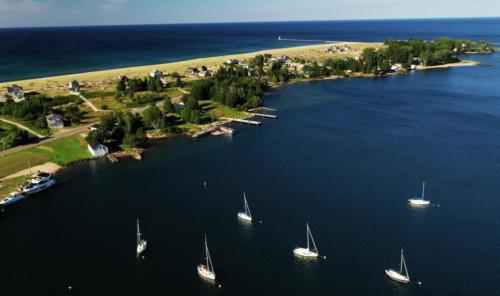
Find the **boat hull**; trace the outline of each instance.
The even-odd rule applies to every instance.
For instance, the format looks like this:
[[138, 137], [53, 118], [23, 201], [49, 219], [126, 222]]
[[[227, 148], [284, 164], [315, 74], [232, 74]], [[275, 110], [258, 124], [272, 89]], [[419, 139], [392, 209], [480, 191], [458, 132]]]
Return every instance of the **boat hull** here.
[[142, 239], [138, 245], [137, 244], [137, 249], [136, 251], [138, 256], [146, 250], [147, 245], [147, 241], [143, 240]]
[[215, 273], [212, 272], [207, 269], [206, 265], [205, 265], [202, 264], [197, 266], [197, 269], [199, 276], [205, 279], [209, 280], [214, 281], [216, 277], [215, 278]]
[[248, 215], [244, 212], [239, 212], [238, 214], [238, 218], [244, 221], [250, 222], [252, 221], [252, 217]]
[[385, 271], [386, 275], [391, 279], [397, 282], [405, 284], [409, 283], [410, 281], [409, 277], [405, 276], [401, 274], [397, 271], [393, 269], [388, 269], [386, 270]]
[[422, 207], [422, 206], [426, 206], [430, 205], [430, 201], [429, 200], [415, 199], [409, 199], [408, 201], [411, 206]]
[[315, 258], [319, 256], [319, 254], [315, 252], [308, 250], [310, 249], [304, 248], [295, 248], [293, 251], [294, 255], [305, 258]]
[[1, 201], [0, 200], [0, 205], [2, 206], [6, 206], [14, 204], [24, 199], [25, 198], [24, 195], [23, 195], [16, 193], [14, 194], [12, 194], [5, 198]]
[[42, 184], [35, 184], [35, 187], [30, 188], [26, 188], [22, 190], [23, 193], [28, 195], [40, 192], [56, 184], [55, 180], [52, 179]]

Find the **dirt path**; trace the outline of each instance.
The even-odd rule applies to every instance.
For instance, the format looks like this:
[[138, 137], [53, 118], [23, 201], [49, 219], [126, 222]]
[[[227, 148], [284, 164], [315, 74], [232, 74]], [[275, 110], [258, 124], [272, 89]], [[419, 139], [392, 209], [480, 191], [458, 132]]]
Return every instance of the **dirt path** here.
[[0, 118], [0, 121], [2, 121], [9, 124], [13, 125], [30, 133], [36, 136], [41, 139], [45, 138], [45, 136], [38, 133], [26, 126], [16, 122], [2, 118]]

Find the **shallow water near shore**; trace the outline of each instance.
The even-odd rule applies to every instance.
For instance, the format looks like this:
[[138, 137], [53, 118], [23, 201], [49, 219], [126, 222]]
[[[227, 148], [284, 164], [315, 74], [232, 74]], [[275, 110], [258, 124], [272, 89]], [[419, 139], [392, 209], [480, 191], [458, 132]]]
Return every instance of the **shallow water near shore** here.
[[[272, 91], [265, 104], [279, 108], [279, 120], [265, 120], [263, 127], [238, 126], [236, 137], [177, 138], [165, 141], [147, 153], [144, 161], [123, 161], [114, 165], [103, 159], [74, 166], [58, 174], [56, 187], [32, 197], [0, 214], [0, 291], [7, 296], [25, 293], [60, 295], [88, 295], [98, 293], [165, 295], [496, 295], [500, 288], [499, 217], [500, 207], [498, 178], [500, 169], [500, 54], [473, 56], [492, 67], [468, 67], [438, 70], [374, 79], [351, 79], [294, 84]], [[301, 261], [292, 256], [292, 248], [305, 244], [305, 222], [310, 225], [320, 252], [327, 260]], [[203, 236], [206, 232], [220, 289], [198, 278], [196, 268], [203, 255]], [[400, 248], [404, 248], [411, 279], [423, 284], [400, 285], [385, 279], [384, 268], [398, 267]], [[419, 194], [422, 180], [427, 182], [426, 196], [435, 204], [425, 209], [411, 209], [406, 201], [409, 196]], [[148, 241], [144, 259], [135, 258], [135, 218], [141, 219], [141, 229]], [[255, 221], [251, 226], [239, 223], [235, 214], [242, 209], [245, 190]]]

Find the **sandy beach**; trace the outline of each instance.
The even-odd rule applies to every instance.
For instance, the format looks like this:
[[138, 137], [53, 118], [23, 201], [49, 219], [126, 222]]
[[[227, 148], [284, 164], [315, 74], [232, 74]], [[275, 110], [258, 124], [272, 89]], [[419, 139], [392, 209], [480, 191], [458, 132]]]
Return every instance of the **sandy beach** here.
[[[68, 94], [67, 85], [69, 81], [76, 80], [82, 83], [86, 89], [97, 90], [103, 90], [112, 88], [120, 75], [126, 75], [129, 77], [142, 77], [148, 75], [152, 69], [156, 68], [166, 73], [178, 72], [180, 75], [184, 74], [189, 67], [198, 67], [205, 66], [210, 69], [216, 69], [229, 59], [234, 59], [245, 60], [259, 54], [285, 55], [307, 59], [324, 60], [322, 59], [341, 57], [351, 57], [360, 55], [363, 49], [368, 47], [379, 48], [385, 46], [380, 42], [364, 43], [356, 42], [340, 42], [336, 43], [327, 43], [321, 44], [265, 50], [247, 53], [202, 58], [176, 62], [114, 69], [49, 77], [0, 83], [0, 92], [5, 91], [6, 87], [16, 84], [24, 88], [25, 92], [33, 91], [44, 92], [52, 95], [63, 94]], [[336, 44], [349, 46], [353, 51], [345, 53], [325, 53], [324, 49]]]

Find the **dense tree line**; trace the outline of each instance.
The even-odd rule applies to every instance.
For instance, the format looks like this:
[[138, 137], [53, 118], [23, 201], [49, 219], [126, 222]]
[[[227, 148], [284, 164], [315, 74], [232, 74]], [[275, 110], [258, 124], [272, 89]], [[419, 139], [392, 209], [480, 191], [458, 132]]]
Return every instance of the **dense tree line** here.
[[157, 77], [154, 78], [147, 76], [143, 78], [130, 78], [126, 83], [125, 79], [120, 79], [116, 86], [117, 93], [124, 94], [128, 92], [150, 91], [157, 92], [162, 92], [164, 87], [161, 79]]
[[16, 127], [11, 128], [13, 129], [3, 132], [2, 131], [0, 127], [0, 144], [1, 142], [2, 149], [6, 149], [20, 145], [27, 144], [31, 139], [29, 133]]
[[[31, 123], [35, 126], [42, 129], [47, 128], [46, 118], [44, 117], [52, 112], [60, 114], [65, 118], [68, 124], [75, 123], [79, 123], [83, 115], [78, 109], [77, 104], [81, 102], [80, 98], [76, 96], [61, 96], [53, 98], [41, 95], [36, 95], [34, 96], [29, 96], [23, 101], [19, 102], [15, 102], [11, 100], [7, 100], [0, 109], [2, 115], [9, 115]], [[65, 104], [66, 106], [58, 107]]]
[[107, 115], [103, 117], [99, 126], [97, 129], [90, 132], [87, 139], [94, 139], [102, 143], [105, 143], [113, 145], [124, 145], [128, 147], [136, 147], [141, 145], [145, 141], [144, 125], [140, 116], [136, 114], [132, 114], [131, 112], [115, 112]]

